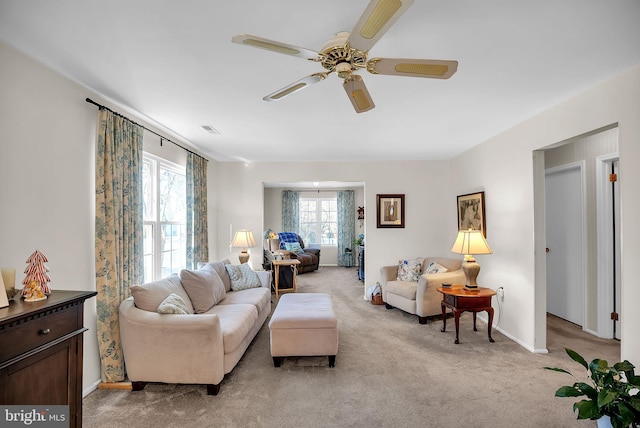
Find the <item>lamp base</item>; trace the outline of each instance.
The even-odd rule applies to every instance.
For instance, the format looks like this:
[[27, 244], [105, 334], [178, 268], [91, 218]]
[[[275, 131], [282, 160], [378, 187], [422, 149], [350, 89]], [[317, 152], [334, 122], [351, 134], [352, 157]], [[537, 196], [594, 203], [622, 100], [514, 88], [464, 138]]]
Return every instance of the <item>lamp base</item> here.
[[480, 265], [474, 260], [472, 261], [467, 261], [463, 263], [462, 268], [465, 274], [466, 280], [465, 288], [470, 289], [476, 289], [478, 286], [476, 279], [479, 273], [480, 269]]
[[245, 250], [239, 254], [239, 258], [240, 264], [242, 264], [247, 263], [250, 257], [250, 254]]

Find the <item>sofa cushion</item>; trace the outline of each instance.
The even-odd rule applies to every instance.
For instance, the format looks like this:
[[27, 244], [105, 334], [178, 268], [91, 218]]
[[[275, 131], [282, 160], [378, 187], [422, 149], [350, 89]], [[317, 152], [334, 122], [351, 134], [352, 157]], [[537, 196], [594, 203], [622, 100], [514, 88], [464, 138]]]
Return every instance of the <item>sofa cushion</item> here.
[[226, 295], [225, 289], [221, 279], [215, 271], [210, 269], [206, 269], [190, 270], [184, 269], [180, 271], [180, 276], [183, 286], [187, 293], [196, 313], [204, 313], [218, 302], [222, 300]]
[[178, 275], [174, 274], [165, 278], [140, 285], [135, 285], [130, 287], [130, 292], [134, 299], [135, 306], [140, 309], [151, 312], [156, 312], [159, 305], [172, 293], [178, 295], [184, 300], [189, 313], [194, 313], [194, 309], [188, 295], [182, 285]]
[[163, 301], [158, 307], [157, 312], [163, 314], [193, 314], [193, 312], [189, 312], [189, 310], [186, 303], [181, 297], [174, 293], [173, 293], [163, 300]]
[[228, 292], [225, 299], [218, 303], [218, 305], [245, 304], [250, 304], [254, 305], [259, 313], [270, 304], [271, 297], [270, 288], [261, 287], [259, 288], [253, 288], [244, 290], [237, 292]]
[[261, 283], [257, 275], [248, 264], [234, 265], [227, 264], [225, 267], [231, 281], [231, 289], [234, 291], [238, 291], [253, 288], [261, 287]]
[[225, 268], [225, 265], [230, 264], [230, 260], [226, 259], [222, 261], [203, 263], [199, 263], [198, 266], [199, 269], [211, 269], [215, 271], [218, 275], [224, 284], [225, 290], [227, 292], [231, 291], [231, 282], [228, 274]]
[[423, 258], [417, 258], [413, 260], [399, 260], [398, 265], [397, 281], [413, 281], [417, 282], [421, 276], [422, 270]]
[[448, 269], [437, 262], [431, 262], [425, 269], [424, 273], [426, 274], [430, 274], [443, 273], [448, 272]]
[[258, 312], [255, 306], [251, 304], [242, 304], [224, 305], [220, 304], [213, 307], [206, 313], [211, 314], [215, 314], [219, 316], [224, 346], [224, 353], [228, 354], [234, 351], [243, 342], [258, 319]]
[[386, 287], [387, 288], [386, 293], [395, 294], [410, 300], [416, 300], [417, 288], [417, 282], [409, 281], [400, 281], [396, 280], [387, 282]]

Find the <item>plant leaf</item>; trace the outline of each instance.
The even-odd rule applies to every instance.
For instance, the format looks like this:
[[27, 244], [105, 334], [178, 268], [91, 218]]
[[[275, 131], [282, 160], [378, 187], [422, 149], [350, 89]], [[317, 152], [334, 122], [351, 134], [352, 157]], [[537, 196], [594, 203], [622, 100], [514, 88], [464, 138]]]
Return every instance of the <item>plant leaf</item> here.
[[586, 394], [584, 394], [584, 393], [574, 386], [563, 386], [558, 389], [555, 394], [556, 397], [578, 397]]
[[596, 401], [598, 396], [598, 392], [592, 386], [582, 382], [575, 382], [574, 387], [582, 392], [582, 394], [587, 395], [588, 398], [594, 401]]
[[564, 348], [569, 356], [575, 361], [579, 363], [586, 369], [588, 369], [588, 366], [585, 359], [579, 354], [576, 352], [568, 348]]
[[553, 371], [565, 373], [571, 375], [573, 375], [568, 371], [566, 370], [561, 368], [543, 367], [545, 369]]
[[599, 409], [595, 402], [591, 400], [581, 400], [583, 401], [575, 402], [573, 408], [575, 412], [576, 408], [578, 411], [578, 419], [591, 419], [595, 417], [599, 416]]
[[602, 390], [598, 393], [597, 402], [598, 407], [602, 408], [611, 403], [618, 397], [618, 394], [610, 389], [607, 388]]

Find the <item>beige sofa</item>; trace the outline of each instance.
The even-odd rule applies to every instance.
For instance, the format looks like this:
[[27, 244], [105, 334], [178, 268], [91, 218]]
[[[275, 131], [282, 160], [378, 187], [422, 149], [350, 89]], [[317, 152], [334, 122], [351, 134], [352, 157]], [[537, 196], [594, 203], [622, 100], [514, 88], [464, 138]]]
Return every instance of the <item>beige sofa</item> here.
[[[398, 273], [398, 265], [392, 266], [385, 266], [380, 269], [380, 282], [383, 300], [387, 309], [397, 308], [412, 314], [418, 315], [419, 323], [426, 324], [428, 317], [437, 315], [442, 313], [441, 308], [442, 295], [435, 290], [444, 282], [448, 282], [452, 284], [465, 284], [465, 275], [462, 269], [462, 259], [458, 259], [438, 257], [429, 257], [424, 259], [420, 276], [418, 281], [402, 281], [397, 279]], [[446, 268], [448, 272], [428, 274], [423, 273], [434, 262]]]
[[[122, 302], [119, 309], [119, 321], [123, 351], [127, 375], [135, 391], [144, 388], [146, 382], [180, 383], [187, 384], [207, 384], [208, 395], [217, 395], [224, 376], [235, 367], [271, 312], [271, 272], [258, 271], [259, 284], [252, 287], [233, 292], [231, 280], [225, 266], [229, 264], [228, 260], [222, 262], [208, 263], [196, 271], [187, 271], [147, 284], [131, 287], [132, 296]], [[158, 313], [159, 307], [166, 308], [166, 302], [176, 298], [172, 294], [180, 297], [179, 310], [186, 310], [186, 314]], [[206, 309], [210, 301], [204, 303], [197, 293], [204, 292], [209, 299], [210, 281], [226, 291], [214, 287], [218, 300], [211, 308]]]

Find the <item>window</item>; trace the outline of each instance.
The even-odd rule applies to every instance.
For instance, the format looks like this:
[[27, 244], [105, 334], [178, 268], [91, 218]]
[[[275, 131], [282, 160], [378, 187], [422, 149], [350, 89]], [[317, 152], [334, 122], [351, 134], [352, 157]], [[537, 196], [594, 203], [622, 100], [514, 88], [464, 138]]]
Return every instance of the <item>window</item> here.
[[144, 224], [143, 228], [144, 244], [144, 277], [147, 282], [168, 276], [172, 273], [177, 273], [186, 266], [186, 188], [185, 167], [170, 162], [146, 153], [143, 158], [143, 172]]
[[310, 243], [319, 243], [324, 246], [337, 246], [337, 199], [334, 195], [333, 197], [322, 197], [312, 198], [300, 197], [299, 204], [299, 233], [306, 245]]

